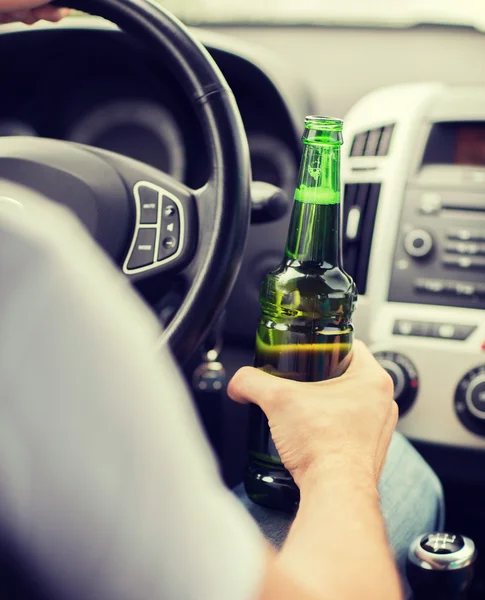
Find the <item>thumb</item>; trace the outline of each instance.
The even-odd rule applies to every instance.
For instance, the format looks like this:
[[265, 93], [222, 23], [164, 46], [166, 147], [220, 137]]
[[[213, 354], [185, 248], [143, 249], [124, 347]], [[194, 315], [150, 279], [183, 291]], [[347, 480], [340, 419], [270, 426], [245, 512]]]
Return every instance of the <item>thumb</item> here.
[[235, 401], [241, 403], [251, 402], [261, 407], [265, 413], [273, 402], [281, 399], [282, 388], [291, 386], [294, 382], [274, 376], [252, 367], [243, 367], [237, 372], [229, 383], [227, 390], [229, 397]]
[[359, 340], [354, 340], [352, 351], [352, 360], [346, 372], [346, 375], [361, 375], [364, 373], [374, 372], [382, 369], [378, 362], [364, 343]]

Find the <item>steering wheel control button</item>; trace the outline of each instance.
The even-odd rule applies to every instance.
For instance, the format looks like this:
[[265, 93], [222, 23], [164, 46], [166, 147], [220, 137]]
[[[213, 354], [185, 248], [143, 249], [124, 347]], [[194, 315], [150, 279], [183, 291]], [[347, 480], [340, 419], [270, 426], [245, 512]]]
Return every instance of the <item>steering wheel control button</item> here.
[[461, 422], [466, 428], [479, 435], [485, 436], [485, 365], [481, 365], [471, 370], [462, 378], [457, 387], [455, 393], [455, 412]]
[[169, 199], [165, 199], [166, 205], [163, 212], [163, 216], [166, 218], [170, 218], [175, 216], [177, 211], [176, 212], [176, 208], [172, 203], [171, 205]]
[[404, 247], [409, 256], [419, 259], [429, 255], [433, 247], [433, 239], [430, 233], [423, 229], [414, 229], [407, 234], [404, 239]]
[[152, 264], [154, 260], [156, 236], [157, 229], [153, 227], [148, 228], [140, 228], [138, 232], [134, 247], [131, 254], [128, 264], [128, 269], [131, 270], [146, 266]]
[[159, 247], [158, 258], [159, 261], [162, 261], [174, 255], [178, 248], [178, 244], [177, 240], [173, 237], [165, 237], [161, 242]]
[[419, 387], [419, 381], [417, 372], [413, 363], [405, 356], [396, 352], [390, 352], [383, 351], [373, 354], [377, 360], [390, 376], [394, 385], [394, 398], [399, 407], [400, 418], [410, 409], [416, 399]]
[[158, 255], [158, 261], [162, 261], [173, 256], [178, 250], [180, 242], [180, 214], [175, 202], [166, 196], [163, 196], [162, 207], [162, 216], [160, 232], [160, 241]]
[[434, 554], [452, 554], [458, 552], [464, 548], [465, 544], [462, 536], [453, 534], [443, 533], [434, 533], [424, 537], [421, 541], [421, 548], [427, 552]]
[[157, 224], [158, 218], [159, 192], [152, 188], [141, 186], [138, 190], [140, 206], [140, 224]]
[[[149, 181], [140, 181], [134, 187], [134, 197], [136, 204], [137, 219], [130, 249], [124, 262], [123, 271], [128, 275], [134, 276], [145, 273], [161, 270], [167, 262], [173, 263], [173, 267], [177, 268], [177, 258], [185, 251], [184, 240], [185, 215], [182, 200], [169, 191]], [[181, 260], [187, 258], [182, 256]]]

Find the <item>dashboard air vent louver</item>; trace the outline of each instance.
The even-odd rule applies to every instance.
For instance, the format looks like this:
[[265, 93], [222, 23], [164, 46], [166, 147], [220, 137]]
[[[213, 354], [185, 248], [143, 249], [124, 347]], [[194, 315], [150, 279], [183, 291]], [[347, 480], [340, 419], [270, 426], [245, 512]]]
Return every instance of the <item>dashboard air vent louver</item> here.
[[356, 135], [353, 140], [350, 152], [350, 157], [363, 156], [387, 156], [394, 127], [395, 125], [391, 124], [383, 127], [376, 128], [362, 132]]
[[367, 277], [370, 253], [381, 185], [380, 183], [351, 183], [345, 185], [344, 195], [343, 216], [343, 252], [344, 268], [354, 279], [359, 294], [364, 294], [366, 290]]

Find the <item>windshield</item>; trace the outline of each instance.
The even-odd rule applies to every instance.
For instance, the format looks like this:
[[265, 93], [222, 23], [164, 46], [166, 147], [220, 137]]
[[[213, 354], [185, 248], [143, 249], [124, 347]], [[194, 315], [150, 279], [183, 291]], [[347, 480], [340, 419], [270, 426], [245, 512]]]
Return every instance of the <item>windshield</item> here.
[[446, 25], [472, 26], [485, 31], [485, 0], [290, 0], [214, 0], [155, 0], [188, 24], [218, 23], [239, 24], [250, 23], [292, 25], [343, 25], [397, 27], [406, 27], [426, 23]]

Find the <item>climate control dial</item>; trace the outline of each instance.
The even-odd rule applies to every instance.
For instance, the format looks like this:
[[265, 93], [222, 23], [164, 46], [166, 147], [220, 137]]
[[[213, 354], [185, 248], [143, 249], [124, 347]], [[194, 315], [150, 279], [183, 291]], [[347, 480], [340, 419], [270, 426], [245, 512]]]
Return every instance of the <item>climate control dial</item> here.
[[460, 420], [465, 426], [476, 434], [485, 436], [485, 365], [481, 365], [473, 369], [466, 374], [458, 384], [455, 394], [455, 410]]
[[399, 407], [400, 416], [402, 416], [410, 409], [416, 398], [419, 386], [418, 374], [414, 364], [405, 356], [397, 352], [381, 351], [374, 354], [375, 357], [381, 365], [388, 373], [393, 381], [394, 385], [394, 397]]

